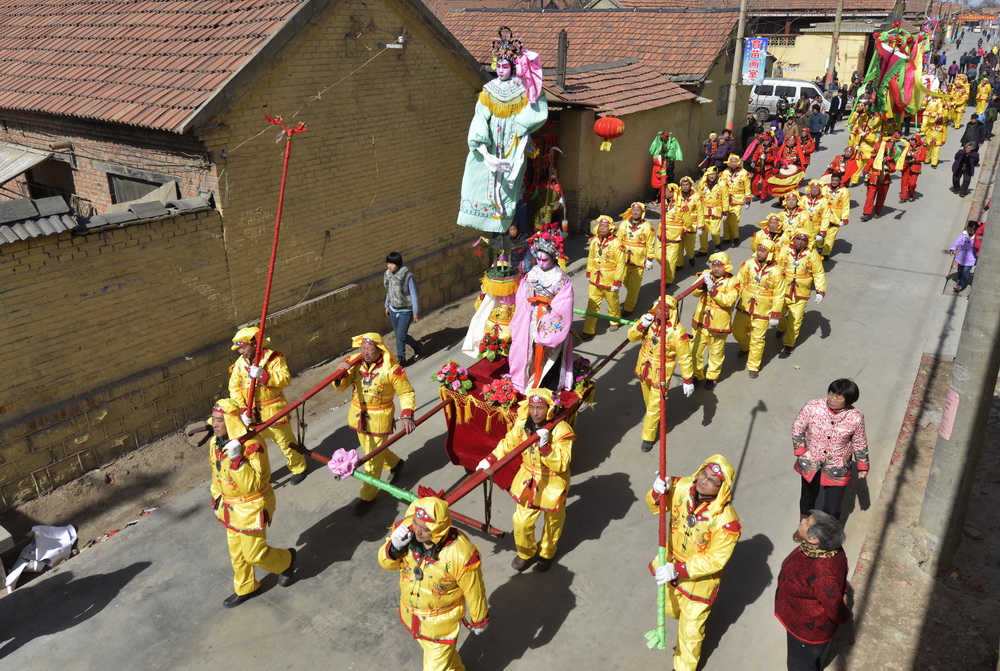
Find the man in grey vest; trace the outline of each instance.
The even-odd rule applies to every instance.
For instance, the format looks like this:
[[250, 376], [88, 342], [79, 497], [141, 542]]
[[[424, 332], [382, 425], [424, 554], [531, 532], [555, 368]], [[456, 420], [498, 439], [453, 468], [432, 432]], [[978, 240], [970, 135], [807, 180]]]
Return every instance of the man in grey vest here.
[[[397, 359], [401, 365], [412, 364], [421, 357], [422, 348], [419, 342], [407, 333], [411, 323], [419, 323], [419, 305], [415, 279], [403, 262], [401, 254], [394, 251], [388, 254], [386, 258], [387, 269], [384, 276], [384, 285], [386, 289], [385, 312], [390, 319], [395, 334]], [[414, 352], [413, 358], [404, 364], [406, 343], [410, 345]]]

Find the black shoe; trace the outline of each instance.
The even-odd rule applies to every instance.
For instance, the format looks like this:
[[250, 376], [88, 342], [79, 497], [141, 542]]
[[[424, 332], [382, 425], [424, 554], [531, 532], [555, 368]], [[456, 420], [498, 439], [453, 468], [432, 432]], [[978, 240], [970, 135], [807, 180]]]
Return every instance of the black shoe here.
[[758, 371], [750, 370], [751, 371], [748, 371], [750, 379], [755, 379], [758, 377], [759, 373]]
[[783, 336], [784, 332], [782, 331], [776, 330], [775, 333], [775, 338], [777, 339], [781, 339]]
[[244, 595], [232, 594], [223, 601], [223, 606], [227, 608], [233, 608], [254, 597], [260, 592], [259, 588], [253, 592]]
[[528, 568], [531, 564], [535, 562], [537, 555], [536, 556], [528, 559], [524, 559], [519, 556], [515, 556], [514, 560], [513, 560], [511, 565], [516, 571], [521, 572]]
[[594, 338], [594, 334], [587, 333], [583, 333], [581, 336], [581, 340], [584, 342], [588, 342], [592, 340]]
[[554, 559], [548, 558], [539, 557], [535, 563], [534, 570], [538, 572], [544, 572], [548, 570], [551, 566]]
[[374, 504], [374, 500], [369, 501], [360, 498], [356, 503], [353, 510], [354, 516], [359, 517], [366, 515], [370, 510]]
[[633, 314], [634, 310], [625, 310], [621, 313], [621, 317], [625, 319], [629, 318], [632, 314]]
[[294, 486], [299, 484], [305, 480], [307, 475], [306, 471], [300, 472], [302, 473], [293, 474], [289, 480], [289, 483]]
[[423, 354], [423, 350], [421, 346], [420, 348], [415, 348], [413, 355], [409, 361], [409, 366], [421, 359]]
[[744, 358], [748, 355], [748, 351], [747, 351], [740, 349], [737, 354], [738, 359], [739, 358]]
[[294, 574], [297, 553], [295, 548], [288, 548], [291, 555], [291, 560], [288, 568], [279, 575], [278, 581], [278, 585], [284, 587], [290, 586], [295, 581]]
[[695, 264], [695, 262], [693, 258], [689, 258], [688, 261], [689, 266], [693, 267]]
[[778, 357], [784, 359], [789, 357], [793, 353], [794, 348], [789, 346], [784, 346], [779, 353]]
[[872, 217], [871, 215], [865, 214], [861, 216], [860, 221], [865, 222], [869, 221]]
[[708, 252], [706, 251], [700, 251], [700, 250], [696, 252], [696, 257], [699, 257], [708, 256]]
[[706, 380], [704, 386], [705, 389], [711, 391], [709, 390], [714, 390], [714, 389], [717, 385], [717, 381], [715, 380]]
[[389, 472], [390, 476], [388, 480], [388, 484], [394, 484], [399, 478], [405, 464], [405, 459], [400, 459], [396, 466], [392, 468]]
[[641, 444], [640, 448], [642, 452], [647, 453], [651, 451], [653, 447], [654, 443], [653, 441], [643, 440]]

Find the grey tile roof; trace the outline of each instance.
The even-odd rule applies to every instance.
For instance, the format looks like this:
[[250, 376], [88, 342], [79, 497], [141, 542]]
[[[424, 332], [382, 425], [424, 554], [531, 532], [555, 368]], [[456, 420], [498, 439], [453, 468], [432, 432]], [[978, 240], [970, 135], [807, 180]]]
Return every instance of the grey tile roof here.
[[36, 199], [25, 198], [8, 201], [0, 201], [0, 245], [67, 232], [86, 232], [112, 226], [121, 226], [142, 221], [172, 216], [178, 213], [214, 207], [214, 198], [210, 195], [172, 201], [164, 205], [158, 202], [133, 203], [128, 211], [82, 218], [77, 215], [63, 197], [59, 196]]

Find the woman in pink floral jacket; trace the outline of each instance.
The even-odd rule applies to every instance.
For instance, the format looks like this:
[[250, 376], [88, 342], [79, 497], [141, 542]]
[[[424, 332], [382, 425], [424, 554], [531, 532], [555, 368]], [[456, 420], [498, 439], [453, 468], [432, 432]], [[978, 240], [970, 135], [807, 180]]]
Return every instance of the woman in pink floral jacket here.
[[857, 463], [858, 477], [864, 480], [869, 469], [867, 440], [862, 413], [853, 407], [860, 394], [858, 386], [851, 379], [838, 379], [829, 384], [827, 398], [808, 401], [796, 416], [792, 426], [793, 453], [797, 458], [794, 468], [802, 477], [800, 504], [800, 518], [808, 518], [822, 487], [824, 501], [821, 510], [836, 518], [840, 517], [846, 486], [851, 477], [852, 461]]

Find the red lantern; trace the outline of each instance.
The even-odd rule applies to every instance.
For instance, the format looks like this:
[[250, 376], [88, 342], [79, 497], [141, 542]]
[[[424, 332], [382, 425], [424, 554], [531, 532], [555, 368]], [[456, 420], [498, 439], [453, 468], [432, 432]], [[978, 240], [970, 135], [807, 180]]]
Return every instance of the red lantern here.
[[624, 122], [616, 117], [610, 115], [601, 118], [596, 121], [594, 127], [594, 132], [599, 136], [604, 139], [600, 147], [600, 151], [610, 151], [613, 140], [624, 135], [626, 131], [626, 127]]

